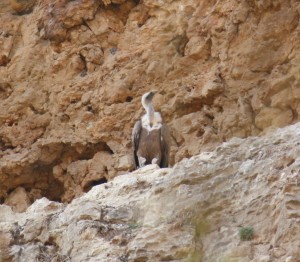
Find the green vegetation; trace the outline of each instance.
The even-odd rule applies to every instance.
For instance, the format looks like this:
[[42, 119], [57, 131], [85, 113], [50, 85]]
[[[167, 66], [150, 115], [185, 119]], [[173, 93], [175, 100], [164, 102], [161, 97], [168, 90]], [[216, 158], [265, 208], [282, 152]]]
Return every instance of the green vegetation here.
[[140, 225], [142, 224], [136, 223], [132, 222], [134, 223], [129, 223], [128, 226], [130, 229], [134, 229], [142, 226]]
[[253, 227], [242, 227], [239, 231], [239, 235], [241, 240], [246, 241], [252, 240], [253, 239], [254, 231]]

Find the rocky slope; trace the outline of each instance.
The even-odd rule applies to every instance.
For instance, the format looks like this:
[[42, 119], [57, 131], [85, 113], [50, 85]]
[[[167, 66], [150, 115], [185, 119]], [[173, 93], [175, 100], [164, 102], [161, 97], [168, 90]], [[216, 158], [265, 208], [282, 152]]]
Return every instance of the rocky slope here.
[[[0, 228], [0, 246], [2, 261], [95, 261], [110, 262], [174, 261], [199, 262], [231, 261], [244, 262], [250, 261], [261, 262], [297, 262], [300, 256], [299, 211], [300, 200], [299, 196], [300, 144], [300, 123], [259, 138], [255, 137], [244, 139], [235, 138], [219, 146], [213, 151], [204, 153], [181, 161], [172, 168], [159, 170], [154, 164], [134, 172], [116, 177], [106, 184], [95, 186], [91, 191], [67, 204], [52, 202], [44, 198], [38, 200], [23, 213], [15, 213], [6, 205], [0, 206]], [[247, 241], [242, 241], [239, 235], [239, 230], [246, 227], [252, 227], [255, 234]]]
[[244, 137], [261, 134], [271, 129], [288, 125], [299, 121], [299, 73], [300, 69], [299, 34], [299, 1], [293, 0], [229, 0], [225, 1], [187, 0], [174, 1], [146, 0], [62, 0], [58, 1], [50, 0], [2, 0], [0, 7], [0, 203], [4, 203], [20, 186], [30, 203], [43, 196], [49, 199], [67, 202], [87, 191], [95, 184], [100, 184], [132, 169], [130, 134], [134, 123], [143, 113], [140, 103], [140, 96], [146, 91], [157, 90], [155, 104], [169, 124], [173, 140], [171, 156], [173, 164], [184, 158], [215, 147], [219, 143], [233, 137]]
[[[299, 153], [300, 125], [295, 123], [299, 121], [300, 105], [300, 29], [299, 22], [300, 2], [296, 0], [165, 0], [1, 0], [0, 8], [0, 262], [13, 261], [186, 261], [190, 262], [207, 261], [258, 261], [299, 262]], [[140, 103], [141, 94], [156, 89], [155, 108], [161, 111], [170, 128], [172, 137], [171, 160], [173, 168], [161, 169], [152, 166], [133, 172], [130, 136], [134, 123], [143, 113]], [[254, 235], [249, 241], [241, 241], [238, 231], [253, 227]]]

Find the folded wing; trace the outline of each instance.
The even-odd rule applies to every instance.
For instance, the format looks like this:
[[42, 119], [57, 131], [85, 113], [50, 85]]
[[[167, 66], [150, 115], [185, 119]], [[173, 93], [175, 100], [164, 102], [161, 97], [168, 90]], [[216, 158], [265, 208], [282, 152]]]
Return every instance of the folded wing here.
[[131, 138], [132, 140], [133, 150], [135, 169], [136, 169], [139, 165], [137, 154], [138, 149], [139, 145], [140, 136], [142, 125], [140, 120], [135, 123], [132, 133], [132, 137]]

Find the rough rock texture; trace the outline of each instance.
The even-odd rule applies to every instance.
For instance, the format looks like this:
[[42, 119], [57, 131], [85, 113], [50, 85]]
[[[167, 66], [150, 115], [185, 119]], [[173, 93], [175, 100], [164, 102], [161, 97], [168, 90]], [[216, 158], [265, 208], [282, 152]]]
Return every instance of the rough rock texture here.
[[0, 4], [0, 200], [2, 204], [10, 193], [19, 187], [24, 188], [31, 200], [44, 196], [52, 200], [68, 202], [94, 186], [132, 169], [130, 134], [134, 123], [143, 113], [140, 103], [140, 97], [144, 92], [155, 89], [159, 92], [155, 99], [155, 106], [161, 110], [165, 120], [169, 123], [173, 140], [171, 155], [172, 163], [214, 147], [221, 142], [233, 137], [244, 137], [261, 134], [268, 130], [288, 125], [299, 121], [300, 80], [299, 23], [300, 2], [295, 0], [229, 0], [225, 1], [187, 0], [180, 1], [136, 0], [46, 0], [42, 1], [24, 0], [3, 0]]
[[[300, 161], [300, 123], [259, 138], [255, 137], [244, 139], [235, 138], [217, 147], [214, 151], [200, 154], [189, 159], [185, 159], [169, 169], [158, 169], [154, 164], [131, 173], [119, 176], [105, 184], [93, 187], [89, 192], [66, 205], [50, 201], [45, 198], [39, 199], [23, 213], [15, 213], [6, 205], [0, 206], [0, 228], [0, 252], [1, 261], [87, 261], [117, 262], [165, 261], [213, 262], [217, 261], [294, 262], [299, 261], [300, 251], [299, 219], [300, 191], [299, 179]], [[239, 230], [244, 227], [253, 227], [254, 235], [251, 241], [240, 241]]]
[[[300, 27], [299, 22], [300, 2], [296, 0], [142, 0], [0, 0], [0, 205], [0, 234], [0, 262], [15, 261], [135, 261], [168, 261], [209, 262], [220, 261], [297, 262], [300, 256], [299, 214], [300, 125], [294, 125], [271, 134], [272, 130], [299, 122], [300, 114]], [[160, 169], [150, 166], [129, 174], [133, 167], [131, 152], [130, 134], [134, 123], [143, 113], [140, 103], [141, 94], [150, 90], [156, 90], [155, 107], [161, 111], [170, 128], [172, 138], [171, 163], [176, 164], [174, 168]], [[244, 227], [254, 227], [254, 238], [250, 241], [240, 241], [239, 230]], [[242, 138], [266, 134], [263, 138]]]

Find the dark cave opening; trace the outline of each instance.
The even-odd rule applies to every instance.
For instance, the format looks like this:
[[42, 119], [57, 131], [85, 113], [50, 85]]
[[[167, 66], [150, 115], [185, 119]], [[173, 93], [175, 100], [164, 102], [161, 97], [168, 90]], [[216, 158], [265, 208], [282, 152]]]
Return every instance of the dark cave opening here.
[[133, 99], [133, 97], [129, 96], [126, 98], [126, 102], [131, 102]]
[[[103, 151], [112, 155], [114, 153], [110, 147], [104, 142], [99, 142], [97, 143], [80, 144], [60, 143], [54, 143], [50, 145], [43, 146], [41, 149], [40, 156], [38, 160], [30, 165], [23, 168], [21, 175], [10, 176], [7, 180], [3, 182], [0, 188], [3, 187], [4, 191], [0, 195], [0, 204], [4, 203], [6, 199], [17, 187], [21, 187], [25, 189], [31, 201], [33, 202], [41, 197], [45, 197], [51, 201], [64, 202], [65, 193], [70, 189], [66, 188], [65, 182], [69, 178], [63, 176], [67, 174], [66, 169], [62, 170], [63, 174], [59, 177], [55, 174], [53, 170], [56, 166], [60, 166], [62, 162], [62, 159], [69, 159], [70, 163], [80, 161], [89, 160], [93, 158], [96, 153]], [[88, 192], [93, 187], [107, 182], [106, 178], [99, 175], [99, 179], [95, 179], [88, 182], [83, 188], [83, 192]], [[51, 157], [51, 161], [49, 161], [49, 157]]]
[[93, 188], [91, 187], [93, 187], [97, 185], [103, 184], [108, 182], [106, 178], [104, 176], [103, 178], [99, 178], [101, 179], [91, 181], [84, 186], [84, 192], [87, 192]]

